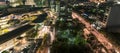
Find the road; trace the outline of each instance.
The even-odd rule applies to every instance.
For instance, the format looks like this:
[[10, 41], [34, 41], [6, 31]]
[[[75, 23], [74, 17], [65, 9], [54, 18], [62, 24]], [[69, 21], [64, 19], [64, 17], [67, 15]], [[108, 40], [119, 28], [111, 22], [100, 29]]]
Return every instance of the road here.
[[89, 22], [88, 22], [79, 15], [78, 13], [72, 12], [72, 15], [73, 19], [77, 19], [76, 18], [83, 24], [84, 24], [87, 29], [88, 30], [95, 36], [102, 45], [106, 48], [108, 53], [113, 53], [112, 49], [113, 50], [115, 50], [115, 49], [111, 43], [110, 43], [108, 39], [106, 39], [102, 33], [98, 32], [95, 28], [91, 26]]
[[13, 47], [19, 43], [19, 41], [15, 38], [13, 39], [8, 41], [0, 45], [0, 53]]
[[29, 29], [33, 27], [33, 26], [28, 24], [28, 25], [23, 26], [15, 30], [14, 30], [2, 35], [1, 37], [0, 35], [0, 44], [1, 44], [9, 40], [18, 36], [23, 33]]
[[[17, 36], [18, 36], [31, 28], [35, 26], [33, 25], [28, 24], [30, 23], [27, 23], [23, 24], [18, 26], [20, 27], [15, 28], [15, 30], [11, 28], [10, 30], [14, 30], [12, 31], [11, 31], [0, 36], [0, 44], [1, 44]], [[36, 23], [40, 23], [44, 21], [46, 16], [48, 15], [45, 13], [46, 14], [38, 15], [37, 19], [36, 19], [31, 22]]]

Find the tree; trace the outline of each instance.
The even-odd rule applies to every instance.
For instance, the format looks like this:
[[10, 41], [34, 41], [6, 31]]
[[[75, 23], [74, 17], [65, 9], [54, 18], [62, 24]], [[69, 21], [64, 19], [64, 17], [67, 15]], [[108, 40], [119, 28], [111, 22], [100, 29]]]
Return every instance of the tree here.
[[4, 51], [1, 53], [10, 53], [8, 51]]

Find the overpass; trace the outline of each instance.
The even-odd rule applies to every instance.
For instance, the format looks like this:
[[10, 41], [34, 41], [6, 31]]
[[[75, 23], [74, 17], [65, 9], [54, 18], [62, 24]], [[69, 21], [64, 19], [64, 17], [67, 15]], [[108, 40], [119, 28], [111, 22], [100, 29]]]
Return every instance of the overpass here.
[[[12, 31], [11, 31], [0, 36], [0, 52], [4, 51], [5, 50], [9, 49], [13, 47], [18, 43], [20, 42], [16, 39], [16, 38], [29, 30], [35, 26], [36, 25], [30, 25], [32, 24], [28, 23], [26, 24], [25, 24]], [[46, 19], [43, 19], [47, 16], [46, 12], [45, 14], [40, 15], [37, 17], [38, 18], [32, 21], [34, 23], [38, 23], [38, 19], [40, 24], [42, 22]]]

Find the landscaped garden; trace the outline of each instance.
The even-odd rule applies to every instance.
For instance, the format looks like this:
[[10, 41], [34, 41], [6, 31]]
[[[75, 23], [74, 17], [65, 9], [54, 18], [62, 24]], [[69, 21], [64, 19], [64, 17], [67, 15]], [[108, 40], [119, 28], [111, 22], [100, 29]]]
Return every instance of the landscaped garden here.
[[69, 21], [62, 19], [64, 20], [57, 20], [56, 24], [57, 23], [55, 26], [56, 30], [56, 38], [53, 43], [52, 45], [51, 52], [52, 53], [92, 53], [92, 52], [89, 47], [88, 48], [87, 42], [83, 37], [83, 31], [84, 25], [83, 25], [76, 20]]

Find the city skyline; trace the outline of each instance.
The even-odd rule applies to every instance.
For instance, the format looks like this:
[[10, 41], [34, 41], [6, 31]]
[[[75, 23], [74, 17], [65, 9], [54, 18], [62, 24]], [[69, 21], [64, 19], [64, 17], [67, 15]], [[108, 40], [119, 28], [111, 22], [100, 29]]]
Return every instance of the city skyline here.
[[10, 0], [8, 1], [4, 0], [0, 0], [0, 53], [119, 53], [120, 51], [120, 32], [116, 32], [119, 31], [120, 31], [120, 20], [119, 22], [120, 14], [119, 10], [120, 8], [120, 4], [117, 4], [117, 2], [110, 2], [107, 0]]

